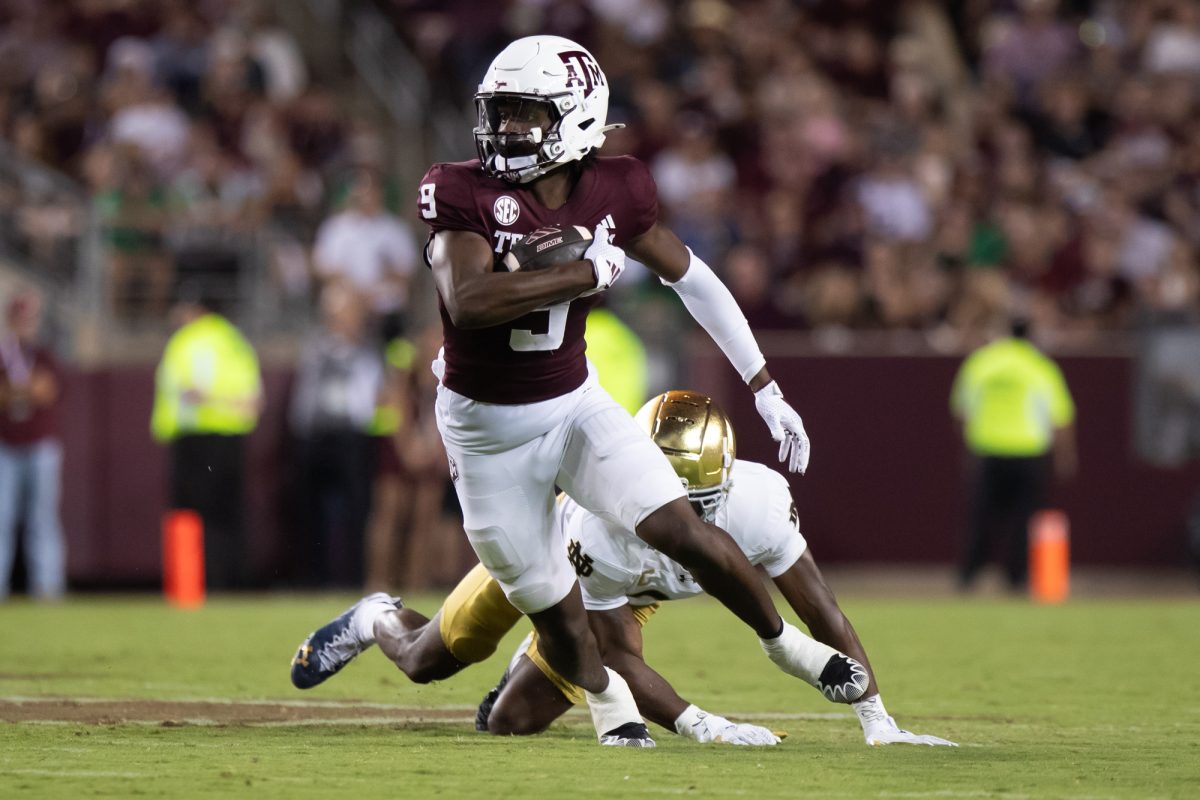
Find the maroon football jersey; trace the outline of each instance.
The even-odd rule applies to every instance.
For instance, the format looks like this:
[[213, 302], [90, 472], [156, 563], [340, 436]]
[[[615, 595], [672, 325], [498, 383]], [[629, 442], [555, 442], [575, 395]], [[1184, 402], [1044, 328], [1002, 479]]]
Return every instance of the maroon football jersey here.
[[[507, 271], [501, 261], [513, 244], [544, 225], [580, 225], [592, 231], [602, 223], [618, 248], [648, 230], [657, 219], [657, 190], [647, 168], [634, 157], [590, 159], [565, 205], [553, 211], [542, 206], [528, 188], [487, 176], [476, 161], [434, 164], [421, 182], [418, 201], [419, 212], [433, 233], [444, 230], [469, 230], [485, 238], [494, 250], [494, 271]], [[444, 331], [445, 386], [477, 401], [502, 404], [534, 403], [566, 394], [581, 385], [587, 376], [584, 335], [587, 312], [599, 297], [595, 295], [536, 311], [502, 325], [466, 331], [455, 327], [440, 297], [438, 302]]]

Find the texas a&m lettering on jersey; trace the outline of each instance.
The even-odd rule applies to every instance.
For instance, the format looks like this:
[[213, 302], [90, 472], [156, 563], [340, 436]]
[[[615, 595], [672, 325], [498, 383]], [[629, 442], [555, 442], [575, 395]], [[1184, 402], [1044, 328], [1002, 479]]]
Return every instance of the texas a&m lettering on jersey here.
[[[566, 203], [558, 209], [545, 209], [527, 188], [485, 175], [477, 161], [435, 164], [423, 178], [418, 195], [418, 208], [432, 235], [444, 230], [469, 231], [486, 239], [495, 256], [493, 270], [504, 271], [503, 256], [525, 236], [546, 225], [580, 225], [592, 231], [600, 223], [618, 248], [648, 230], [657, 220], [657, 192], [647, 167], [633, 157], [600, 157], [583, 162], [579, 179]], [[494, 327], [468, 330], [456, 328], [439, 296], [444, 336], [445, 386], [473, 400], [501, 404], [522, 404], [542, 401], [568, 393], [582, 384], [588, 375], [583, 337], [587, 313], [598, 296], [561, 303]], [[580, 81], [596, 80], [585, 60], [570, 60]]]

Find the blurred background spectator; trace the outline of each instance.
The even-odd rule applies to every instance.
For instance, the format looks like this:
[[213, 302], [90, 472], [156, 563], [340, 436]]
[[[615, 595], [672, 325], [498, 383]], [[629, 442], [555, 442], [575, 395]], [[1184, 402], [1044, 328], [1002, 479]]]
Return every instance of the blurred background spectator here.
[[60, 598], [66, 589], [66, 545], [60, 520], [62, 461], [61, 425], [63, 382], [57, 359], [40, 342], [42, 322], [42, 295], [34, 289], [19, 289], [8, 300], [5, 313], [6, 329], [0, 342], [0, 602], [8, 597], [19, 528], [24, 531], [23, 544], [30, 595], [45, 601]]
[[374, 329], [382, 342], [390, 341], [403, 330], [409, 282], [417, 261], [417, 248], [409, 226], [383, 207], [383, 190], [378, 176], [368, 169], [359, 169], [349, 190], [347, 207], [324, 222], [318, 232], [313, 255], [318, 279], [326, 284], [343, 284], [368, 300]]
[[367, 330], [367, 310], [362, 298], [348, 284], [330, 283], [321, 293], [321, 328], [312, 334], [301, 351], [289, 409], [289, 425], [296, 453], [291, 463], [295, 471], [294, 498], [296, 535], [294, 553], [303, 566], [301, 572], [305, 583], [326, 586], [361, 586], [363, 579], [363, 555], [376, 455], [370, 431], [379, 398], [384, 390], [384, 374], [379, 351]]

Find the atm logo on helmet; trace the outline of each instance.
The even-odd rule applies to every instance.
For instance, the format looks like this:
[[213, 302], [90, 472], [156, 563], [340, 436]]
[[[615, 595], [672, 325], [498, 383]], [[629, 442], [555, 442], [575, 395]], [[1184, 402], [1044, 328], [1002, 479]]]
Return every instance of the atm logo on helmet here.
[[558, 55], [567, 70], [566, 87], [571, 88], [578, 86], [584, 86], [584, 96], [590, 95], [594, 87], [605, 85], [605, 79], [602, 71], [588, 52], [580, 50], [560, 52]]

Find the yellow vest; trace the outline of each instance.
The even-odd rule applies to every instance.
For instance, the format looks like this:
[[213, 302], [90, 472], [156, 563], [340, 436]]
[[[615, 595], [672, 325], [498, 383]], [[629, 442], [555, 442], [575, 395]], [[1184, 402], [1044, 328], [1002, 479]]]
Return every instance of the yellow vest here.
[[954, 414], [965, 421], [965, 440], [972, 451], [983, 456], [1028, 457], [1044, 454], [1052, 443], [1054, 429], [1068, 426], [1074, 421], [1075, 407], [1058, 366], [1025, 339], [1006, 338], [982, 347], [967, 358], [956, 376], [951, 395], [951, 407]]
[[614, 314], [606, 309], [593, 309], [587, 318], [585, 336], [587, 357], [595, 367], [600, 384], [617, 402], [632, 414], [636, 413], [645, 401], [648, 379], [647, 355], [640, 338]]
[[262, 389], [258, 360], [253, 348], [233, 324], [219, 315], [210, 313], [183, 326], [170, 337], [157, 369], [155, 401], [150, 425], [152, 434], [157, 441], [166, 442], [187, 434], [216, 434], [233, 435], [250, 433], [256, 426]]
[[[410, 372], [417, 355], [417, 348], [411, 341], [403, 337], [396, 337], [388, 343], [384, 352], [386, 365], [391, 371]], [[396, 406], [384, 403], [377, 403], [375, 414], [368, 428], [368, 433], [373, 436], [389, 436], [399, 431], [403, 420], [403, 411]]]

